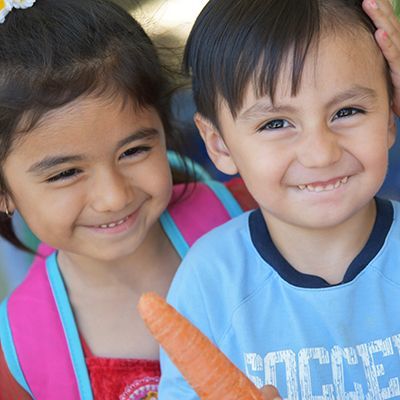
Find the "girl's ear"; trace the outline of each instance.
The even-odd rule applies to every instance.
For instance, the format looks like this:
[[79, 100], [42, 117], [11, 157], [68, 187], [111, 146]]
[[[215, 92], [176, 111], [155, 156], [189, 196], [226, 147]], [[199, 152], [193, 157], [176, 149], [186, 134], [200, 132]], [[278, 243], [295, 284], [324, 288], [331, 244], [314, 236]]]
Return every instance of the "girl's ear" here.
[[396, 124], [396, 117], [393, 111], [391, 111], [389, 116], [388, 129], [388, 147], [391, 148], [394, 144], [396, 140], [397, 129]]
[[217, 168], [222, 172], [229, 175], [234, 175], [238, 173], [238, 170], [228, 148], [227, 147], [222, 136], [216, 127], [207, 119], [198, 113], [196, 113], [194, 117], [194, 121], [206, 146], [209, 157]]
[[15, 210], [15, 206], [12, 200], [9, 195], [5, 193], [1, 193], [0, 196], [0, 212], [2, 212], [6, 214], [8, 217], [12, 216]]

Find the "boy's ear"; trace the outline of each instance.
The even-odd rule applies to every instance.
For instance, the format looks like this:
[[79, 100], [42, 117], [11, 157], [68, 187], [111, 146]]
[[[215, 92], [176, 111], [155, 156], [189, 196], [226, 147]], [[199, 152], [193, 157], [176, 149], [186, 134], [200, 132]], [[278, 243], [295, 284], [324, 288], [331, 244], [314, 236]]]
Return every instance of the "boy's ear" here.
[[389, 116], [388, 129], [388, 144], [390, 149], [394, 144], [396, 140], [397, 129], [396, 122], [396, 116], [394, 112], [392, 111], [391, 111]]
[[222, 172], [229, 175], [234, 175], [238, 173], [238, 171], [234, 161], [231, 156], [230, 152], [225, 143], [223, 138], [217, 128], [207, 119], [198, 113], [194, 114], [194, 121], [206, 146], [209, 157], [217, 168]]

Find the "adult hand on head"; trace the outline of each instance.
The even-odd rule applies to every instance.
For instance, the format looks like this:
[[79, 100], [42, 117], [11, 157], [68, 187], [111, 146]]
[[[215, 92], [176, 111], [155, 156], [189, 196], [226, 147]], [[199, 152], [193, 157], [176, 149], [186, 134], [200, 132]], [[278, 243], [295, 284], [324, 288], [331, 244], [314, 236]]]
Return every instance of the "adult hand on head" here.
[[260, 390], [264, 398], [264, 400], [281, 400], [279, 393], [275, 387], [271, 385], [267, 385], [260, 389]]
[[400, 23], [394, 12], [393, 6], [389, 0], [363, 0], [362, 6], [364, 10], [372, 20], [377, 28], [375, 35], [376, 40], [389, 64], [394, 89], [393, 104], [392, 108], [396, 115], [400, 117]]

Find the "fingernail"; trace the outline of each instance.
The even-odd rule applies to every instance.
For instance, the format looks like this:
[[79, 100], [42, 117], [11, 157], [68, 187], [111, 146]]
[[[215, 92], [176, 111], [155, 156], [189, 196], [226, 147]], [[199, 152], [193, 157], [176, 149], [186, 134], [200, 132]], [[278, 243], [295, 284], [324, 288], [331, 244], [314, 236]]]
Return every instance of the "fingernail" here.
[[376, 1], [377, 0], [369, 0], [369, 3], [370, 7], [374, 9], [378, 9], [378, 5]]

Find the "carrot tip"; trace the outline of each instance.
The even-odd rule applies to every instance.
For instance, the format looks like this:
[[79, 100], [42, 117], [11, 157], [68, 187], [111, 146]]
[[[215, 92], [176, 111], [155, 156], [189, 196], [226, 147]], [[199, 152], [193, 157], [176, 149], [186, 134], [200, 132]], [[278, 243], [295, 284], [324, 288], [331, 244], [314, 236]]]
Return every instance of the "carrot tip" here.
[[[161, 345], [180, 371], [202, 400], [219, 400], [224, 397], [233, 400], [262, 400], [261, 393], [250, 380], [229, 361], [223, 353], [212, 344], [210, 340], [159, 295], [153, 292], [147, 292], [141, 296], [138, 305], [139, 313], [154, 337]], [[199, 368], [203, 364], [206, 368]]]

